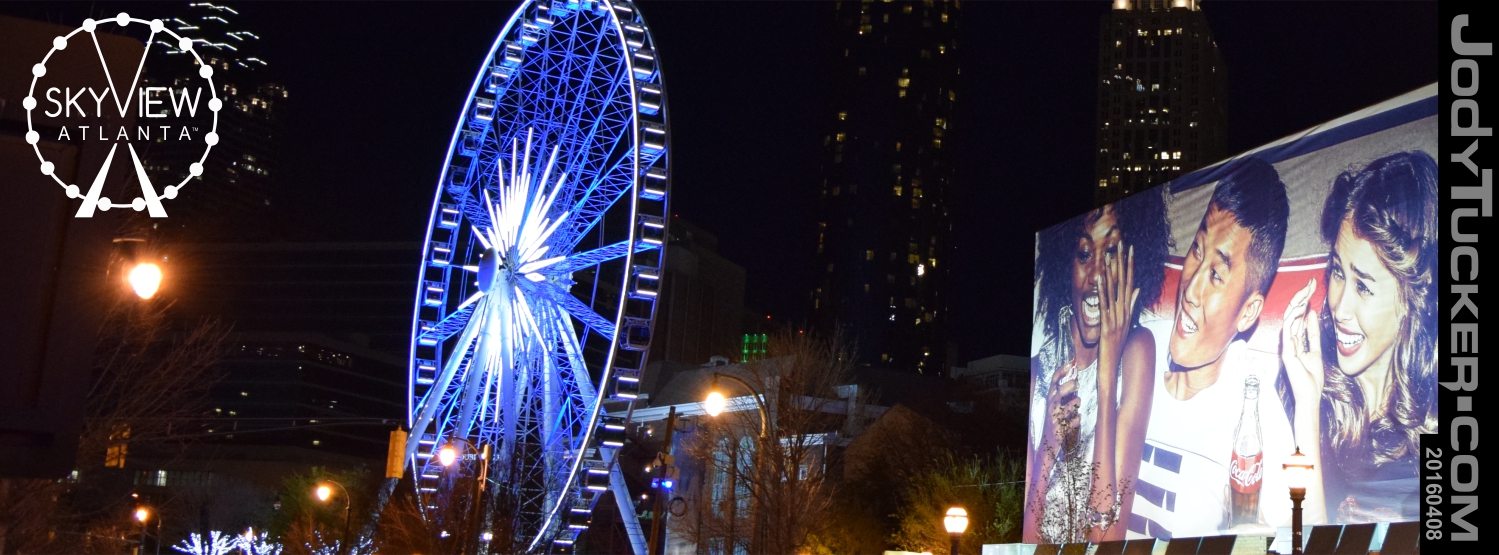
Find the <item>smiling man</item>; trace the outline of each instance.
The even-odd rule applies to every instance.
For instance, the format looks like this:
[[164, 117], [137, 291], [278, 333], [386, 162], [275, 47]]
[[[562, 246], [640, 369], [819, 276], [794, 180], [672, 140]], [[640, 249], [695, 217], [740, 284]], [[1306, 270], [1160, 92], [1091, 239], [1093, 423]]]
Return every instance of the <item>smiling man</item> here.
[[1211, 535], [1238, 525], [1275, 526], [1290, 514], [1278, 463], [1295, 448], [1290, 426], [1272, 387], [1277, 370], [1274, 358], [1249, 351], [1244, 341], [1257, 324], [1284, 246], [1289, 209], [1285, 186], [1271, 164], [1254, 158], [1231, 162], [1228, 174], [1217, 183], [1211, 201], [1182, 264], [1174, 317], [1146, 323], [1157, 341], [1156, 383], [1132, 512], [1128, 521], [1129, 536], [1162, 538]]

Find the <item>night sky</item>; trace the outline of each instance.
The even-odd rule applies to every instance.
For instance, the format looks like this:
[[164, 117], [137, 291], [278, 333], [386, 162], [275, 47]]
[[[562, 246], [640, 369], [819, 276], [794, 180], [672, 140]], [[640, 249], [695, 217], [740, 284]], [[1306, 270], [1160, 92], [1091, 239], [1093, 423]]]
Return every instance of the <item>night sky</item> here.
[[[288, 89], [279, 187], [272, 200], [295, 226], [294, 240], [421, 241], [438, 171], [466, 91], [489, 46], [516, 4], [512, 2], [255, 3], [235, 3], [245, 28], [262, 36], [262, 57]], [[802, 277], [813, 247], [811, 201], [819, 181], [819, 143], [833, 104], [818, 60], [831, 19], [831, 7], [819, 2], [642, 2], [642, 6], [658, 45], [671, 114], [674, 212], [719, 236], [721, 253], [748, 270], [747, 306], [785, 321], [799, 321], [808, 303]], [[1033, 233], [1091, 206], [1099, 19], [1110, 10], [1110, 1], [1081, 2], [964, 2], [959, 24], [962, 76], [952, 137], [956, 171], [954, 276], [949, 297], [961, 360], [1029, 352]], [[1229, 152], [1242, 151], [1433, 82], [1439, 77], [1437, 3], [1208, 1], [1204, 8], [1228, 69]], [[172, 5], [127, 4], [0, 5], [0, 12], [52, 20], [92, 9], [98, 16], [166, 14]]]

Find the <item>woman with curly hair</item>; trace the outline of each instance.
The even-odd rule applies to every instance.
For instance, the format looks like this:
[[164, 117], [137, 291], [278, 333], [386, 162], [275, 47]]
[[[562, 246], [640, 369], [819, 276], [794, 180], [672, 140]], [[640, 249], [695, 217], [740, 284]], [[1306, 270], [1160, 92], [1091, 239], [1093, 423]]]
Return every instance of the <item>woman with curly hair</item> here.
[[1438, 261], [1437, 166], [1424, 152], [1400, 152], [1377, 159], [1361, 170], [1337, 176], [1321, 217], [1322, 236], [1333, 246], [1325, 276], [1327, 294], [1321, 310], [1308, 310], [1317, 282], [1311, 281], [1290, 302], [1282, 330], [1281, 355], [1296, 402], [1296, 437], [1320, 440], [1298, 442], [1302, 451], [1319, 463], [1311, 487], [1325, 492], [1328, 515], [1343, 523], [1419, 519], [1418, 464], [1420, 434], [1436, 431], [1437, 290], [1434, 281]]
[[1045, 341], [1032, 363], [1031, 440], [1026, 457], [1031, 484], [1026, 493], [1025, 537], [1057, 542], [1124, 538], [1124, 526], [1109, 526], [1127, 516], [1133, 496], [1124, 494], [1138, 472], [1153, 387], [1155, 344], [1150, 331], [1140, 326], [1141, 316], [1158, 302], [1172, 243], [1163, 190], [1139, 194], [1074, 218], [1039, 233], [1036, 280], [1038, 296], [1037, 317]]

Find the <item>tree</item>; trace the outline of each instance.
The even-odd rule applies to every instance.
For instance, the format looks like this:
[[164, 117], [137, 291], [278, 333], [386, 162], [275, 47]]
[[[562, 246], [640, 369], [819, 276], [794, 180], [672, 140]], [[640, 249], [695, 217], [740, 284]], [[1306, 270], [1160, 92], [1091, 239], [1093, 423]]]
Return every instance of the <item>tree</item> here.
[[687, 456], [701, 464], [704, 477], [693, 504], [698, 509], [672, 521], [673, 530], [704, 548], [732, 554], [736, 547], [752, 553], [797, 553], [827, 527], [834, 488], [828, 472], [830, 449], [850, 421], [846, 413], [864, 404], [859, 395], [840, 399], [839, 387], [852, 382], [852, 350], [837, 336], [826, 338], [786, 330], [772, 335], [766, 359], [740, 365], [734, 375], [748, 383], [753, 392], [742, 391], [728, 381], [721, 382], [726, 398], [762, 395], [764, 423], [759, 409], [731, 410], [713, 419], [705, 419], [686, 446]]
[[[1100, 477], [1100, 463], [1090, 461], [1085, 458], [1087, 445], [1080, 439], [1078, 431], [1078, 408], [1072, 406], [1057, 410], [1053, 418], [1058, 441], [1048, 441], [1042, 455], [1042, 463], [1038, 472], [1050, 474], [1043, 480], [1037, 480], [1047, 489], [1034, 492], [1034, 506], [1030, 507], [1041, 543], [1060, 543], [1083, 542], [1096, 530], [1105, 530], [1120, 520], [1118, 498], [1132, 493], [1129, 480], [1122, 480], [1117, 491], [1114, 485]], [[1112, 514], [1097, 514], [1092, 507], [1113, 507]]]
[[1020, 538], [1020, 523], [1024, 508], [1024, 466], [1001, 452], [990, 456], [961, 458], [949, 453], [944, 456], [940, 465], [916, 477], [904, 490], [905, 503], [898, 515], [899, 524], [894, 537], [896, 545], [909, 551], [938, 552], [950, 542], [943, 525], [944, 513], [952, 506], [962, 507], [969, 513], [970, 523], [961, 540], [961, 552], [978, 553], [984, 544], [1017, 542]]
[[[288, 555], [303, 555], [325, 551], [335, 543], [346, 544], [345, 529], [351, 537], [358, 534], [358, 522], [345, 522], [345, 517], [352, 518], [363, 513], [378, 486], [367, 470], [361, 467], [334, 473], [323, 467], [313, 467], [308, 474], [297, 473], [285, 478], [279, 498], [280, 508], [272, 519], [270, 529], [272, 535], [279, 538]], [[314, 495], [318, 487], [335, 481], [344, 487], [331, 486], [332, 494], [327, 501], [320, 501]], [[351, 503], [346, 511], [345, 502]]]
[[[10, 498], [0, 508], [8, 532], [0, 541], [0, 552], [114, 552], [135, 541], [140, 528], [129, 516], [138, 500], [102, 478], [109, 466], [120, 467], [143, 451], [172, 452], [185, 444], [184, 438], [206, 420], [208, 392], [219, 378], [213, 367], [222, 356], [230, 327], [215, 320], [201, 320], [173, 325], [169, 303], [145, 301], [121, 295], [106, 307], [95, 355], [95, 366], [85, 404], [85, 419], [80, 436], [75, 476], [65, 480], [11, 480], [2, 497]], [[159, 512], [181, 510], [167, 499], [152, 507]]]

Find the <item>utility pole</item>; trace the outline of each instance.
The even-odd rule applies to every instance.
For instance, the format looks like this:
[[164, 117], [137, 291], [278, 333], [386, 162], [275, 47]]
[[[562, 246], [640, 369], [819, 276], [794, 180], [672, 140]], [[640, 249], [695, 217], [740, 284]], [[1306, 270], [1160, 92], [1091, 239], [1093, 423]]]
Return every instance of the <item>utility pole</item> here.
[[677, 416], [675, 406], [671, 406], [666, 421], [666, 428], [663, 438], [663, 448], [653, 471], [654, 475], [653, 484], [652, 520], [651, 531], [648, 541], [647, 555], [660, 555], [664, 553], [665, 517], [663, 503], [663, 497], [671, 492], [664, 485], [663, 480], [670, 475], [668, 471], [673, 464], [673, 459], [671, 455], [673, 436]]

